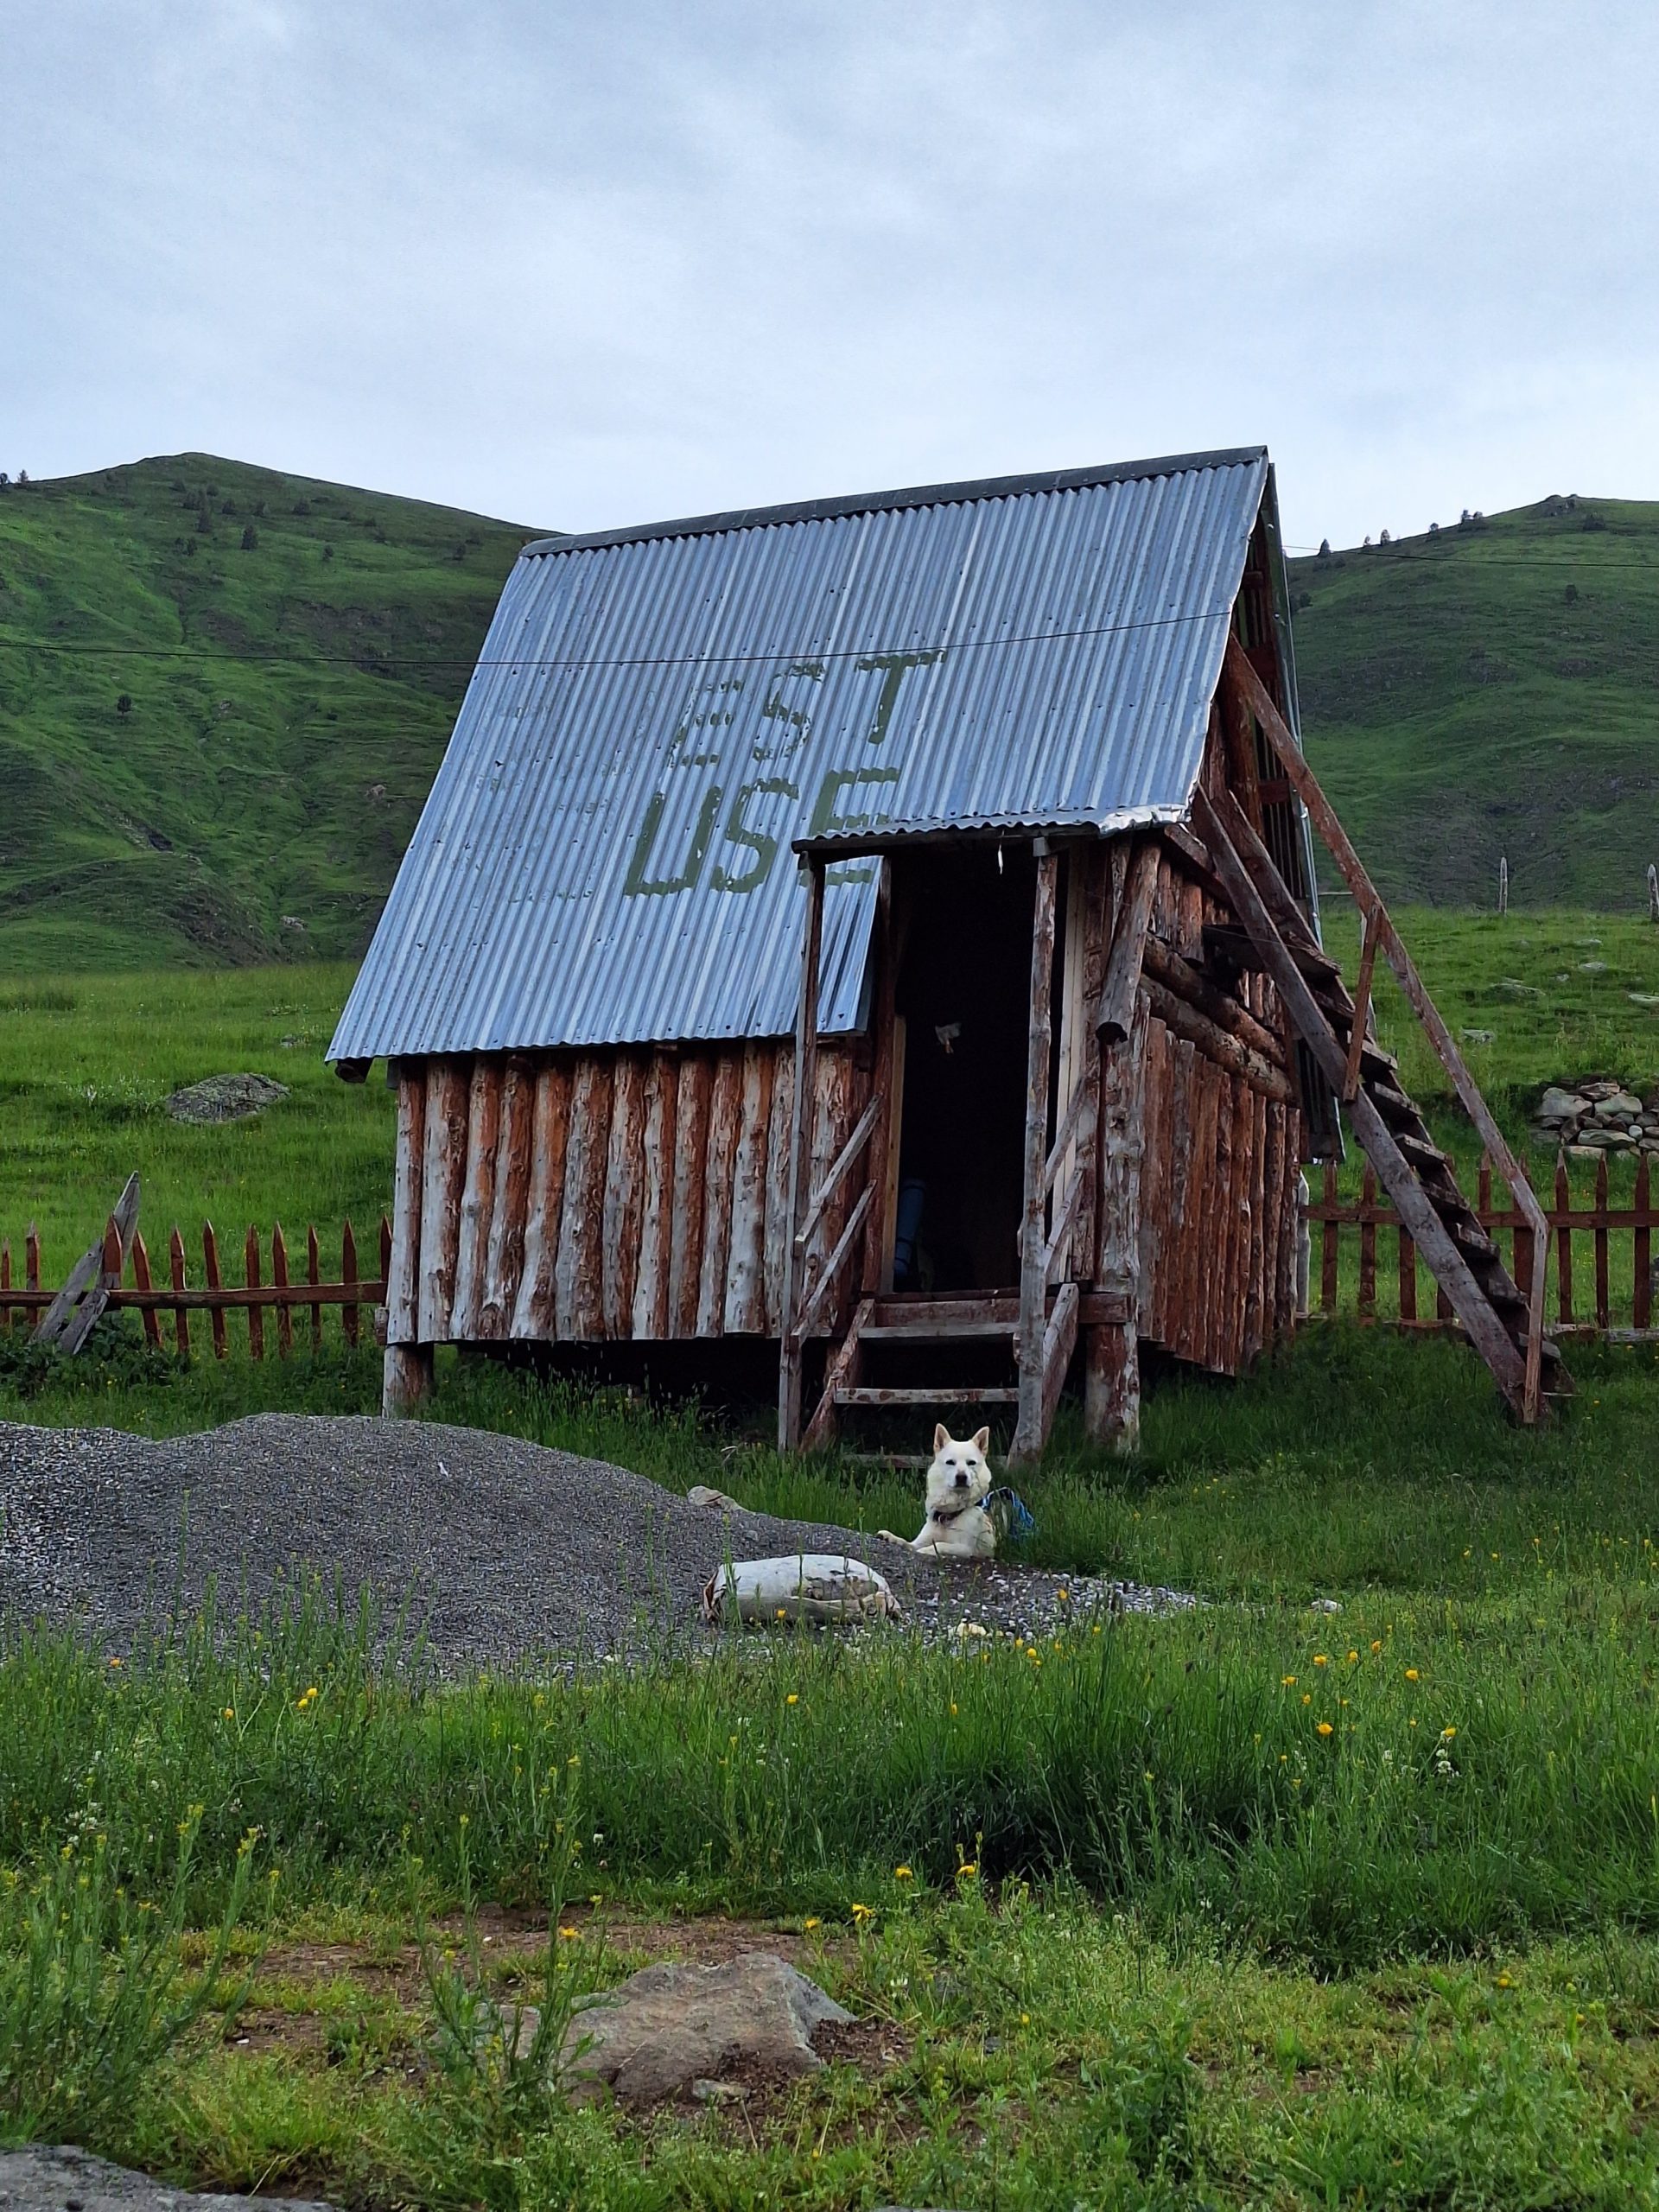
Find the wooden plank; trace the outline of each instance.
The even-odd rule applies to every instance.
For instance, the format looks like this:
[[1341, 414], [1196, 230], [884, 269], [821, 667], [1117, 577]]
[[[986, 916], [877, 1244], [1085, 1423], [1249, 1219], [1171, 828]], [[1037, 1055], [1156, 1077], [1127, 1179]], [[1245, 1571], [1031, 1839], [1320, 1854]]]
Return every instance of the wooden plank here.
[[1224, 1268], [1226, 1224], [1217, 1193], [1219, 1093], [1223, 1086], [1217, 1071], [1200, 1061], [1195, 1067], [1195, 1111], [1190, 1177], [1185, 1219], [1188, 1228], [1184, 1240], [1183, 1308], [1191, 1318], [1190, 1343], [1196, 1357], [1211, 1368], [1216, 1364], [1213, 1321], [1222, 1276], [1213, 1262], [1219, 1256]]
[[[1168, 1213], [1167, 1191], [1171, 1150], [1166, 1134], [1149, 1149], [1142, 1146], [1138, 1193], [1139, 1229], [1127, 1255], [1134, 1261], [1138, 1284], [1134, 1304], [1138, 1332], [1156, 1339], [1155, 1313], [1162, 1268], [1160, 1240]], [[1170, 1113], [1169, 1057], [1171, 1041], [1162, 1024], [1147, 1019], [1141, 1047], [1142, 1128], [1166, 1133]], [[1097, 1211], [1099, 1243], [1096, 1279], [1103, 1281], [1109, 1273], [1107, 1256], [1112, 1206], [1110, 1165], [1103, 1137], [1101, 1148], [1102, 1200]], [[1110, 1064], [1103, 1046], [1103, 1118], [1106, 1110], [1104, 1089]], [[1122, 1257], [1112, 1263], [1121, 1269]]]
[[[9, 1294], [12, 1287], [12, 1257], [10, 1239], [6, 1238], [0, 1244], [0, 1294]], [[13, 1325], [13, 1310], [9, 1300], [0, 1295], [0, 1324], [9, 1334]]]
[[1365, 918], [1357, 981], [1352, 997], [1354, 1009], [1347, 1052], [1341, 1096], [1345, 1104], [1358, 1092], [1370, 1009], [1372, 981], [1378, 942], [1376, 918], [1375, 912]]
[[[274, 1224], [272, 1236], [272, 1278], [274, 1287], [281, 1291], [289, 1288], [289, 1280], [286, 1243], [281, 1224], [278, 1221]], [[276, 1317], [279, 1357], [284, 1360], [291, 1357], [293, 1342], [292, 1315], [287, 1302], [283, 1301], [276, 1306]]]
[[530, 1172], [525, 1200], [524, 1258], [512, 1314], [510, 1335], [518, 1341], [548, 1341], [557, 1334], [556, 1267], [562, 1243], [572, 1076], [571, 1065], [562, 1060], [545, 1064], [537, 1071], [532, 1119]]
[[1376, 1205], [1377, 1187], [1375, 1169], [1368, 1160], [1363, 1173], [1358, 1294], [1358, 1312], [1362, 1319], [1374, 1316], [1376, 1309]]
[[188, 1358], [190, 1352], [188, 1319], [181, 1297], [188, 1287], [185, 1250], [181, 1231], [176, 1224], [172, 1230], [169, 1240], [169, 1261], [172, 1287], [181, 1300], [174, 1306], [175, 1350], [180, 1357]]
[[[140, 1292], [149, 1292], [153, 1287], [147, 1249], [141, 1232], [135, 1228], [132, 1237], [131, 1252], [135, 1282]], [[143, 1310], [143, 1327], [147, 1344], [151, 1350], [162, 1350], [162, 1339], [158, 1313], [152, 1308], [147, 1307]]]
[[[1506, 1396], [1519, 1402], [1526, 1386], [1526, 1363], [1432, 1206], [1379, 1112], [1363, 1089], [1350, 1109], [1355, 1134], [1391, 1194], [1402, 1217]], [[1338, 1080], [1346, 1056], [1274, 926], [1253, 880], [1230, 842], [1235, 826], [1245, 828], [1234, 808], [1229, 819], [1200, 792], [1194, 796], [1195, 814], [1235, 908], [1244, 920], [1321, 1071], [1332, 1084]]]
[[466, 1172], [468, 1121], [468, 1071], [463, 1062], [445, 1056], [426, 1063], [426, 1101], [423, 1122], [416, 1339], [425, 1344], [449, 1339], [461, 1226], [461, 1191]]
[[[211, 1221], [204, 1221], [202, 1235], [205, 1280], [209, 1291], [217, 1294], [222, 1287], [219, 1262], [215, 1233]], [[223, 1307], [216, 1304], [211, 1309], [210, 1325], [215, 1357], [221, 1360], [227, 1357], [226, 1331]]]
[[874, 1298], [867, 1295], [861, 1298], [846, 1335], [828, 1365], [820, 1402], [804, 1431], [802, 1445], [804, 1452], [823, 1448], [834, 1442], [837, 1431], [838, 1401], [842, 1393], [858, 1385], [861, 1369], [861, 1336], [874, 1309]]
[[1136, 992], [1141, 981], [1144, 946], [1161, 862], [1160, 849], [1154, 839], [1138, 844], [1128, 865], [1122, 898], [1114, 914], [1113, 937], [1094, 1021], [1103, 1044], [1124, 1039], [1133, 1025]]
[[1410, 1322], [1417, 1318], [1415, 1248], [1408, 1230], [1402, 1224], [1397, 1230], [1398, 1249], [1398, 1304], [1400, 1318]]
[[348, 1216], [342, 1224], [341, 1242], [341, 1281], [345, 1296], [342, 1300], [342, 1331], [348, 1347], [355, 1350], [359, 1343], [360, 1329], [359, 1300], [361, 1294], [358, 1255], [353, 1226]]
[[489, 1230], [493, 1204], [501, 1106], [502, 1065], [493, 1057], [480, 1054], [473, 1063], [469, 1084], [454, 1280], [448, 1333], [454, 1341], [473, 1342], [480, 1338], [480, 1319], [485, 1295]]
[[399, 1063], [394, 1179], [392, 1260], [386, 1279], [387, 1341], [392, 1345], [415, 1342], [418, 1332], [420, 1236], [422, 1214], [427, 1083], [423, 1066], [406, 1061]]
[[670, 1271], [669, 1332], [674, 1338], [691, 1338], [697, 1333], [698, 1289], [702, 1249], [709, 1123], [713, 1084], [713, 1065], [708, 1055], [699, 1052], [683, 1059], [678, 1072]]
[[804, 1256], [813, 1234], [841, 1192], [842, 1182], [874, 1136], [881, 1118], [883, 1101], [873, 1095], [814, 1192], [804, 1218], [795, 1240], [798, 1261]]
[[631, 1331], [636, 1340], [656, 1341], [668, 1337], [678, 1065], [671, 1055], [659, 1051], [652, 1056], [645, 1082], [644, 1132], [644, 1205]]
[[614, 1056], [607, 1162], [602, 1205], [601, 1304], [605, 1335], [610, 1339], [626, 1339], [631, 1335], [645, 1205], [645, 1103], [647, 1068], [644, 1055], [628, 1051]]
[[1644, 1152], [1638, 1160], [1634, 1195], [1637, 1220], [1633, 1229], [1633, 1324], [1637, 1330], [1645, 1330], [1650, 1324], [1652, 1285], [1649, 1160]]
[[790, 1235], [788, 1215], [791, 1121], [793, 1100], [793, 1046], [790, 1040], [775, 1041], [771, 1116], [767, 1136], [766, 1209], [763, 1283], [766, 1334], [778, 1338], [781, 1333], [785, 1248]]
[[604, 1332], [602, 1298], [603, 1267], [604, 1198], [613, 1084], [613, 1065], [610, 1054], [585, 1053], [577, 1059], [573, 1075], [565, 1169], [562, 1230], [556, 1268], [556, 1334], [563, 1342], [601, 1340]]
[[[1042, 1445], [1042, 1351], [1046, 1317], [1044, 1166], [1046, 1159], [1058, 858], [1043, 840], [1038, 841], [1028, 1007], [1027, 1072], [1023, 1163], [1023, 1201], [1020, 1239], [1020, 1413], [1008, 1458], [1010, 1465], [1029, 1464], [1039, 1454]], [[1124, 1030], [1134, 1019], [1133, 999], [1125, 1010]], [[1156, 848], [1150, 848], [1150, 873], [1155, 880]], [[1133, 969], [1139, 968], [1137, 939]]]
[[[245, 1242], [245, 1280], [249, 1290], [257, 1289], [261, 1281], [261, 1250], [259, 1235], [256, 1225], [250, 1224]], [[263, 1359], [264, 1345], [263, 1309], [259, 1303], [250, 1300], [246, 1308], [251, 1357], [257, 1361]]]
[[[315, 1224], [308, 1227], [307, 1245], [307, 1281], [314, 1287], [321, 1283], [321, 1260], [320, 1242]], [[311, 1346], [314, 1356], [321, 1351], [322, 1335], [322, 1307], [320, 1300], [313, 1300], [309, 1308]], [[390, 1249], [381, 1268], [384, 1281], [390, 1273]]]
[[525, 1256], [529, 1199], [535, 1131], [536, 1072], [531, 1063], [516, 1054], [505, 1062], [501, 1074], [495, 1146], [495, 1166], [483, 1259], [482, 1291], [474, 1326], [481, 1340], [499, 1341], [511, 1334]]
[[901, 1112], [901, 1092], [894, 1087], [897, 976], [901, 949], [900, 924], [892, 861], [881, 861], [874, 936], [875, 984], [871, 1020], [872, 1064], [870, 1098], [878, 1113], [870, 1142], [867, 1175], [877, 1185], [877, 1201], [868, 1218], [865, 1244], [859, 1272], [859, 1290], [865, 1296], [891, 1287], [887, 1207], [890, 1173], [895, 1217], [897, 1195], [895, 1143]]
[[853, 1249], [858, 1231], [867, 1217], [875, 1196], [874, 1186], [867, 1184], [852, 1206], [836, 1243], [820, 1269], [815, 1271], [807, 1281], [798, 1311], [797, 1331], [804, 1339], [824, 1305], [846, 1259]]
[[775, 1050], [769, 1042], [748, 1044], [742, 1057], [737, 1143], [734, 1166], [729, 1254], [721, 1325], [726, 1333], [766, 1334], [765, 1250], [767, 1153], [775, 1063]]
[[1192, 1045], [1219, 1070], [1239, 1077], [1265, 1096], [1282, 1103], [1293, 1103], [1296, 1095], [1288, 1077], [1247, 1044], [1211, 1021], [1208, 1016], [1148, 974], [1142, 977], [1142, 988], [1152, 1010], [1171, 1032]]
[[73, 1357], [81, 1348], [107, 1303], [110, 1292], [118, 1285], [137, 1223], [140, 1194], [140, 1178], [131, 1174], [107, 1221], [105, 1235], [87, 1249], [35, 1327], [32, 1341], [43, 1345], [55, 1344], [65, 1356]]
[[742, 1062], [736, 1047], [728, 1046], [721, 1050], [715, 1063], [710, 1097], [706, 1163], [702, 1248], [699, 1275], [696, 1332], [700, 1337], [716, 1337], [722, 1334], [734, 1212], [735, 1164], [740, 1133], [743, 1072]]
[[1596, 1325], [1604, 1332], [1611, 1327], [1611, 1308], [1609, 1258], [1609, 1232], [1605, 1223], [1609, 1206], [1609, 1175], [1607, 1158], [1605, 1153], [1596, 1166], [1595, 1187], [1595, 1207], [1604, 1224], [1592, 1232]]
[[843, 1406], [875, 1408], [885, 1408], [939, 1407], [1017, 1403], [1020, 1394], [1016, 1388], [977, 1386], [933, 1388], [906, 1388], [854, 1386], [842, 1391], [839, 1402]]
[[1046, 1445], [1077, 1338], [1079, 1287], [1070, 1280], [1062, 1285], [1046, 1326], [1043, 1341], [1041, 1419], [1042, 1442]]
[[818, 1005], [825, 863], [815, 854], [805, 861], [806, 899], [793, 1064], [790, 1163], [781, 1314], [779, 1416], [779, 1447], [785, 1452], [797, 1448], [802, 1432], [801, 1354], [797, 1322], [799, 1272], [795, 1257], [795, 1238], [805, 1211], [815, 1117]]
[[[1571, 1230], [1563, 1220], [1556, 1230], [1557, 1249], [1558, 1317], [1561, 1324], [1570, 1325], [1573, 1319], [1573, 1307]], [[1558, 1216], [1565, 1217], [1571, 1213], [1570, 1183], [1563, 1154], [1558, 1150], [1554, 1183], [1555, 1210]]]

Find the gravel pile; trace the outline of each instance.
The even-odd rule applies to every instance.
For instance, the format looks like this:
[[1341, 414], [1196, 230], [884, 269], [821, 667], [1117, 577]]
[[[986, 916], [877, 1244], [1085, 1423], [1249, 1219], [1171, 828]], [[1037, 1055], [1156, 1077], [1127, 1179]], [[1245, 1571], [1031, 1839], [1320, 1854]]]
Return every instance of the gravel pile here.
[[1148, 1611], [1192, 1603], [1178, 1593], [1027, 1570], [1010, 1562], [959, 1565], [921, 1561], [906, 1548], [830, 1527], [702, 1507], [632, 1472], [505, 1435], [413, 1421], [264, 1414], [194, 1436], [154, 1440], [111, 1430], [63, 1431], [0, 1424], [0, 1616], [79, 1623], [113, 1653], [149, 1625], [194, 1614], [214, 1580], [220, 1610], [257, 1606], [313, 1574], [353, 1605], [365, 1586], [391, 1611], [411, 1599], [434, 1660], [443, 1668], [513, 1668], [549, 1656], [633, 1657], [708, 1636], [697, 1619], [701, 1588], [723, 1559], [843, 1551], [885, 1574], [902, 1604], [906, 1624], [931, 1635], [1044, 1631], [1061, 1616], [1099, 1609]]

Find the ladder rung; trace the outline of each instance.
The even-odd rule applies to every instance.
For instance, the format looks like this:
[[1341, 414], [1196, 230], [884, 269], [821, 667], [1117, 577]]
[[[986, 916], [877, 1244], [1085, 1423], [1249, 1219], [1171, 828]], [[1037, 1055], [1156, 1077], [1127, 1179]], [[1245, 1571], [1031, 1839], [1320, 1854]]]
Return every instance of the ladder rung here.
[[845, 1386], [836, 1390], [835, 1402], [838, 1406], [866, 1408], [994, 1404], [1018, 1404], [1020, 1394], [1017, 1387], [964, 1386], [929, 1389]]
[[913, 1321], [884, 1322], [866, 1325], [860, 1332], [859, 1342], [863, 1344], [892, 1341], [938, 1343], [969, 1340], [1010, 1340], [1017, 1331], [1018, 1322], [994, 1319], [969, 1322], [943, 1322], [929, 1320], [918, 1314]]

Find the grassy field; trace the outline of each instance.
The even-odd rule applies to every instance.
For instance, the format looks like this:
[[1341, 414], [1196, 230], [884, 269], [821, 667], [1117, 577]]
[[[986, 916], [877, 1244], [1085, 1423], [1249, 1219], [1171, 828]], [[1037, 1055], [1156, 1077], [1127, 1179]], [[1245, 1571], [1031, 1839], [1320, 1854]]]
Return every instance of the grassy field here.
[[[918, 1651], [903, 1641], [733, 1647], [692, 1669], [440, 1684], [371, 1656], [372, 1622], [315, 1592], [285, 1618], [135, 1650], [11, 1630], [0, 1681], [0, 2133], [72, 2139], [193, 2182], [315, 2192], [354, 2206], [874, 2207], [1610, 2207], [1659, 2202], [1659, 1756], [1651, 1694], [1659, 1654], [1659, 1362], [1649, 1349], [1574, 1350], [1577, 1400], [1548, 1431], [1517, 1431], [1463, 1348], [1342, 1328], [1306, 1330], [1287, 1357], [1239, 1386], [1166, 1380], [1149, 1397], [1140, 1456], [1103, 1461], [1068, 1414], [1024, 1491], [1038, 1519], [1033, 1560], [1188, 1589], [1205, 1605], [1166, 1619], [1077, 1620], [1054, 1639]], [[315, 969], [44, 984], [0, 1013], [0, 1073], [28, 1156], [0, 1159], [11, 1215], [33, 1206], [67, 1252], [136, 1165], [165, 1219], [205, 1185], [226, 1220], [377, 1211], [390, 1164], [388, 1095], [340, 1086], [315, 1058], [345, 972]], [[563, 2009], [653, 1957], [713, 1957], [750, 1936], [785, 1951], [872, 2026], [866, 2045], [803, 2086], [642, 2119], [565, 2107], [493, 2042], [479, 1995]], [[1659, 931], [1560, 914], [1489, 921], [1414, 913], [1406, 925], [1452, 1024], [1493, 1030], [1482, 1077], [1516, 1134], [1543, 1079], [1595, 1071], [1652, 1082]], [[903, 1526], [912, 1478], [778, 1457], [754, 1424], [446, 1362], [435, 1417], [511, 1431], [793, 1515]], [[69, 1374], [43, 1372], [0, 1341], [0, 1417], [188, 1430], [265, 1407], [368, 1412], [378, 1400], [373, 1351], [179, 1368], [126, 1334]], [[294, 1096], [255, 1123], [203, 1133], [166, 1122], [155, 1102], [185, 1077], [246, 1065], [295, 1079]], [[467, 2024], [458, 2056], [435, 2038], [442, 2017]], [[123, 1079], [125, 1113], [92, 1110]]]
[[1495, 906], [1499, 856], [1510, 858], [1512, 897], [1529, 906], [1568, 903], [1633, 913], [1643, 908], [1645, 869], [1658, 855], [1652, 701], [1659, 669], [1659, 505], [1599, 499], [1549, 499], [1460, 528], [1291, 563], [1299, 685], [1308, 755], [1386, 896], [1456, 906]]
[[207, 964], [360, 953], [426, 795], [505, 573], [531, 531], [446, 509], [188, 454], [0, 493], [0, 972]]

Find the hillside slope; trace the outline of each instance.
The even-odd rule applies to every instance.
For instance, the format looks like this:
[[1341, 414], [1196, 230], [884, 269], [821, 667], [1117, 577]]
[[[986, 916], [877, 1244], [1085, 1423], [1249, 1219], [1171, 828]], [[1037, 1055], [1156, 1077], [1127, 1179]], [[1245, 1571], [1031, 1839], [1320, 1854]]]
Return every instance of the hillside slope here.
[[1294, 635], [1305, 739], [1310, 758], [1386, 896], [1484, 906], [1495, 901], [1499, 856], [1509, 857], [1512, 900], [1529, 906], [1565, 904], [1627, 911], [1645, 903], [1644, 869], [1659, 856], [1659, 505], [1566, 497], [1384, 546], [1294, 562]]
[[425, 796], [504, 578], [528, 531], [467, 514], [190, 454], [0, 493], [0, 969], [232, 961], [361, 951]]

